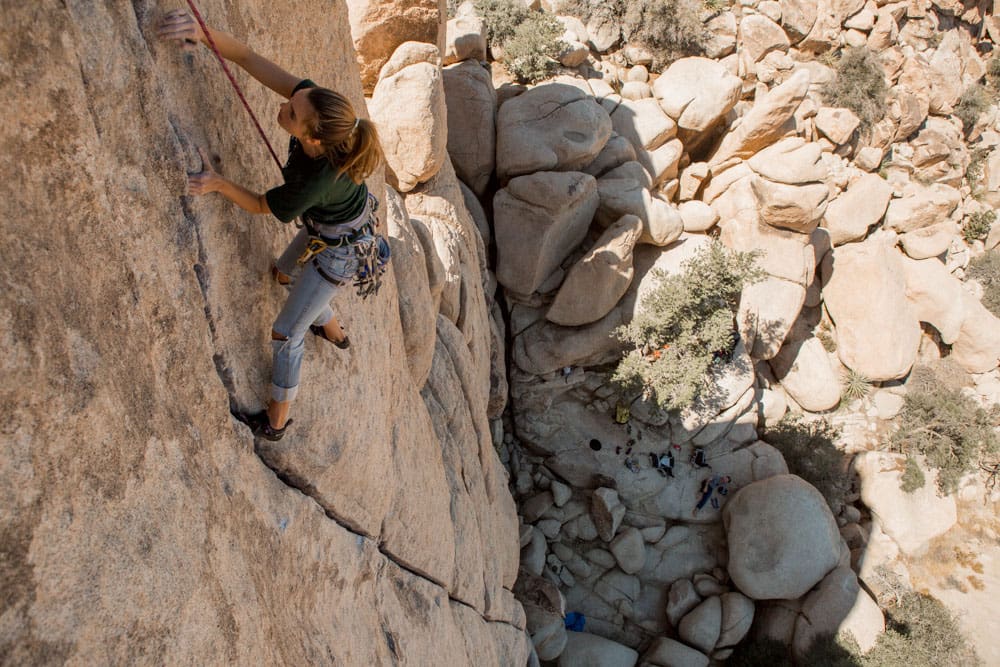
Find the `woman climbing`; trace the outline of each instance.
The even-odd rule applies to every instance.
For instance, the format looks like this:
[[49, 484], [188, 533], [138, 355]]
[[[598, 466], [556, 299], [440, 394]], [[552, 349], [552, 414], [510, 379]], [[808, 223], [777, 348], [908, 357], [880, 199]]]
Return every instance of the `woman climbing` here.
[[[255, 413], [234, 413], [237, 418], [249, 425], [254, 434], [276, 442], [285, 434], [291, 404], [297, 393], [306, 331], [346, 350], [350, 342], [328, 304], [340, 286], [353, 280], [363, 295], [377, 287], [377, 273], [388, 257], [388, 244], [374, 232], [376, 203], [363, 182], [384, 159], [374, 124], [357, 116], [346, 97], [290, 74], [226, 33], [207, 28], [219, 54], [286, 99], [281, 105], [276, 121], [290, 136], [288, 159], [282, 171], [285, 183], [260, 195], [217, 174], [203, 154], [203, 171], [188, 177], [188, 189], [191, 196], [217, 192], [252, 214], [271, 214], [285, 224], [301, 216], [305, 224], [272, 268], [272, 276], [290, 291], [284, 306], [274, 322], [271, 334], [273, 353], [271, 396], [266, 409]], [[209, 43], [201, 24], [187, 12], [178, 10], [168, 13], [159, 26], [159, 37], [181, 43]]]

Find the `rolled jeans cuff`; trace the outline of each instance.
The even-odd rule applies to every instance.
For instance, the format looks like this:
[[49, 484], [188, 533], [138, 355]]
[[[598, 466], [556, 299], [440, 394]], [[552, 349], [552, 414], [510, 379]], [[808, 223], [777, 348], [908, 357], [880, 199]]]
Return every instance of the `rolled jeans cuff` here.
[[277, 402], [286, 402], [294, 400], [298, 392], [298, 386], [287, 388], [271, 383], [271, 399]]

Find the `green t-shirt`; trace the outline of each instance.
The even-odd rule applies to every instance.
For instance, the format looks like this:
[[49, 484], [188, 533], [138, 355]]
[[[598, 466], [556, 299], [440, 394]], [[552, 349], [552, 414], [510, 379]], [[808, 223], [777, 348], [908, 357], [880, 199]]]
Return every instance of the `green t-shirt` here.
[[[337, 176], [336, 170], [325, 156], [314, 158], [307, 155], [298, 140], [292, 136], [289, 145], [288, 159], [281, 171], [285, 181], [283, 185], [268, 190], [265, 195], [270, 211], [282, 222], [287, 223], [304, 213], [311, 223], [332, 225], [350, 221], [360, 216], [366, 203], [367, 191], [365, 184], [355, 184], [346, 173]], [[301, 89], [317, 87], [311, 79], [304, 79], [293, 89], [293, 94]]]

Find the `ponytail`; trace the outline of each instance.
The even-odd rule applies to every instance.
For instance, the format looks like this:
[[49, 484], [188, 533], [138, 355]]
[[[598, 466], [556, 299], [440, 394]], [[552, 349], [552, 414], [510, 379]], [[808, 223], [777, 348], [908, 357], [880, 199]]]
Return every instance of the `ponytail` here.
[[338, 93], [324, 88], [312, 88], [307, 91], [307, 98], [317, 112], [310, 122], [309, 135], [319, 140], [327, 158], [339, 175], [346, 174], [354, 182], [359, 184], [377, 168], [384, 158], [376, 127], [371, 121], [358, 117], [347, 99]]

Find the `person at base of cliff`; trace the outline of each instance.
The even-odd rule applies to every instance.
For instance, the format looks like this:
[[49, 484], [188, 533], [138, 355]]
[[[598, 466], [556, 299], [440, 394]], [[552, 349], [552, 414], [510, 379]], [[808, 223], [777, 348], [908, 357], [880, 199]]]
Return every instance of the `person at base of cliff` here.
[[694, 510], [695, 515], [711, 500], [712, 508], [719, 509], [719, 499], [711, 497], [717, 490], [719, 494], [724, 496], [728, 494], [728, 486], [731, 482], [731, 476], [714, 475], [703, 480], [700, 490], [701, 496]]
[[[290, 136], [288, 157], [282, 172], [285, 183], [260, 195], [217, 174], [203, 154], [203, 172], [188, 176], [188, 193], [199, 196], [216, 191], [249, 213], [273, 215], [285, 224], [301, 216], [305, 224], [272, 268], [274, 278], [289, 289], [289, 295], [271, 330], [273, 357], [271, 397], [265, 410], [254, 413], [234, 412], [234, 416], [249, 425], [254, 434], [273, 441], [281, 439], [289, 423], [289, 410], [298, 390], [305, 335], [309, 331], [345, 350], [350, 341], [328, 305], [339, 287], [351, 280], [370, 280], [373, 259], [382, 263], [388, 260], [388, 245], [374, 231], [378, 222], [374, 215], [375, 203], [363, 182], [384, 159], [375, 124], [356, 115], [349, 100], [338, 93], [317, 86], [313, 81], [294, 76], [224, 32], [208, 28], [219, 54], [240, 66], [254, 78], [286, 99], [280, 106], [276, 121]], [[160, 39], [208, 45], [208, 40], [198, 22], [187, 11], [170, 11], [158, 26]]]

